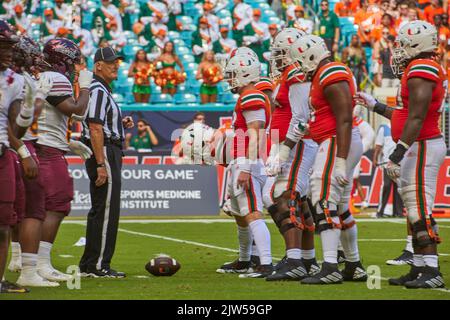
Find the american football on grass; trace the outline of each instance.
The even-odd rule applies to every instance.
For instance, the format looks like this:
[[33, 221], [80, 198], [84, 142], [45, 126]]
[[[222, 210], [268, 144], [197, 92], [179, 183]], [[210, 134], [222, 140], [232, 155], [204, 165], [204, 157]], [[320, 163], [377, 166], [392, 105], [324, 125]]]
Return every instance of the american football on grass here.
[[168, 256], [159, 256], [152, 259], [145, 265], [145, 269], [151, 274], [155, 276], [171, 276], [175, 274], [179, 270], [181, 266], [175, 259]]

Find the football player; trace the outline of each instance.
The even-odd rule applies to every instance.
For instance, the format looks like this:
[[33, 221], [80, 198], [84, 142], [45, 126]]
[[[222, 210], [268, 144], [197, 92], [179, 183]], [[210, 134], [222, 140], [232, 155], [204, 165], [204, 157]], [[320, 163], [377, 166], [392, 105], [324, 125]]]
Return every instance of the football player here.
[[401, 81], [398, 98], [399, 108], [389, 108], [385, 105], [378, 102], [370, 96], [360, 92], [357, 97], [371, 110], [391, 120], [392, 138], [398, 144], [390, 156], [386, 168], [390, 177], [399, 182], [400, 193], [407, 211], [408, 220], [412, 227], [414, 257], [410, 272], [398, 278], [389, 280], [390, 285], [402, 285], [408, 288], [441, 288], [445, 286], [443, 278], [438, 268], [437, 244], [439, 240], [436, 227], [431, 215], [436, 191], [437, 176], [441, 165], [446, 155], [446, 146], [439, 127], [439, 119], [445, 104], [445, 99], [447, 92], [447, 80], [445, 72], [439, 63], [435, 61], [435, 52], [438, 44], [436, 27], [424, 21], [413, 21], [400, 28], [393, 51], [392, 66], [394, 72]]
[[[268, 210], [284, 239], [286, 248], [286, 258], [279, 264], [275, 273], [265, 279], [269, 281], [282, 280], [299, 280], [307, 276], [309, 271], [318, 270], [319, 268], [315, 260], [314, 247], [314, 228], [313, 219], [309, 210], [301, 210], [299, 207], [303, 201], [306, 205], [301, 209], [308, 209], [306, 198], [309, 186], [309, 173], [314, 161], [318, 144], [304, 136], [304, 132], [299, 129], [299, 124], [304, 127], [308, 121], [310, 112], [308, 102], [310, 82], [304, 82], [304, 77], [291, 60], [289, 50], [291, 45], [305, 34], [295, 28], [286, 28], [275, 37], [271, 50], [271, 67], [272, 73], [276, 78], [273, 98], [275, 107], [272, 116], [270, 128], [273, 145], [266, 165], [268, 176], [277, 176], [271, 191], [275, 203]], [[301, 221], [296, 221], [300, 210], [302, 214]], [[302, 253], [309, 257], [302, 257]], [[302, 241], [304, 245], [302, 252]]]
[[240, 241], [240, 256], [238, 261], [241, 265], [238, 269], [249, 269], [253, 238], [260, 257], [260, 263], [253, 272], [244, 276], [252, 278], [264, 278], [271, 274], [273, 270], [270, 243], [270, 233], [263, 219], [262, 212], [262, 189], [265, 182], [265, 177], [261, 155], [265, 155], [265, 130], [270, 120], [270, 103], [268, 97], [262, 92], [256, 89], [255, 85], [260, 79], [261, 67], [259, 61], [250, 55], [234, 55], [226, 65], [224, 81], [229, 83], [231, 92], [240, 94], [233, 115], [233, 125], [234, 133], [231, 160], [229, 165], [230, 175], [228, 187], [231, 203], [231, 213], [235, 217], [239, 232], [239, 237], [246, 238]]
[[[50, 256], [53, 243], [55, 239], [61, 222], [70, 211], [70, 205], [73, 195], [73, 181], [69, 174], [67, 165], [64, 155], [67, 151], [72, 151], [86, 159], [90, 157], [91, 153], [89, 149], [80, 142], [70, 141], [68, 127], [69, 121], [72, 116], [83, 116], [87, 107], [89, 98], [89, 88], [92, 78], [92, 72], [81, 70], [78, 77], [80, 92], [78, 99], [74, 98], [72, 86], [70, 79], [74, 77], [75, 65], [80, 62], [81, 52], [77, 45], [69, 39], [50, 39], [45, 45], [43, 51], [43, 59], [44, 65], [39, 76], [49, 80], [51, 88], [37, 121], [37, 140], [35, 145], [39, 162], [40, 175], [45, 182], [44, 186], [45, 198], [45, 217], [39, 216], [34, 218], [43, 220], [42, 227], [42, 235], [40, 240], [37, 261], [38, 274], [43, 278], [52, 281], [69, 281], [69, 276], [53, 268]], [[22, 273], [17, 283], [24, 285], [33, 285], [33, 280]], [[36, 264], [34, 255], [30, 264]]]
[[[362, 155], [362, 145], [359, 130], [352, 130], [352, 116], [354, 104], [353, 97], [356, 91], [354, 78], [349, 68], [343, 64], [331, 61], [330, 54], [323, 39], [317, 36], [307, 35], [297, 40], [290, 48], [291, 58], [296, 62], [308, 81], [311, 81], [310, 98], [310, 106], [313, 112], [308, 123], [310, 136], [319, 145], [311, 177], [311, 185], [312, 203], [315, 209], [316, 228], [321, 236], [324, 259], [320, 272], [301, 281], [306, 284], [331, 284], [340, 283], [344, 280], [353, 281], [364, 281], [368, 278], [361, 264], [357, 243], [357, 231], [355, 221], [349, 210], [348, 202], [350, 197], [351, 187], [349, 183], [355, 167]], [[345, 267], [341, 274], [338, 268], [337, 259], [338, 244], [341, 238], [346, 258]]]
[[20, 187], [21, 179], [17, 179], [19, 175], [18, 168], [15, 164], [15, 159], [13, 152], [10, 148], [9, 135], [20, 138], [31, 124], [34, 110], [34, 104], [23, 104], [24, 96], [24, 79], [10, 69], [13, 57], [13, 45], [19, 41], [11, 26], [5, 20], [0, 20], [0, 190], [0, 281], [0, 293], [24, 293], [29, 291], [7, 281], [3, 281], [4, 274], [8, 252], [9, 242], [10, 228], [17, 223], [17, 212], [21, 204], [16, 202], [22, 200], [18, 193], [24, 189]]

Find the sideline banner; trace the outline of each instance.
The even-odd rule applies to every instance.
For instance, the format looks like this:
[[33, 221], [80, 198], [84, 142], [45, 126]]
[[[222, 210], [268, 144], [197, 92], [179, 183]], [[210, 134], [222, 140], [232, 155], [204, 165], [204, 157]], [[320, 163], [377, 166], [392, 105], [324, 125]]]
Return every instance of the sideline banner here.
[[[122, 171], [121, 215], [139, 216], [144, 215], [160, 216], [175, 215], [219, 215], [218, 201], [217, 172], [216, 167], [184, 165], [140, 165], [124, 165]], [[91, 207], [88, 176], [84, 165], [69, 164], [69, 171], [74, 180], [74, 198], [72, 206], [71, 216], [85, 216]]]

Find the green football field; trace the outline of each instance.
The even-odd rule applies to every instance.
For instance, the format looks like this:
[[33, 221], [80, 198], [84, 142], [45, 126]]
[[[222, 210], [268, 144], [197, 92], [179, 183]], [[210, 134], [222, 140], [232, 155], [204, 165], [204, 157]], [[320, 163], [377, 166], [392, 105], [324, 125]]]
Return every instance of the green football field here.
[[[411, 290], [387, 285], [387, 278], [400, 275], [408, 270], [408, 266], [387, 266], [385, 260], [398, 256], [405, 244], [405, 222], [397, 219], [359, 219], [360, 250], [364, 266], [376, 271], [380, 270], [369, 283], [348, 283], [330, 286], [313, 286], [301, 285], [297, 282], [267, 282], [262, 279], [239, 279], [237, 275], [215, 273], [216, 268], [226, 261], [230, 261], [235, 258], [238, 245], [236, 227], [232, 219], [222, 218], [220, 219], [194, 219], [166, 220], [158, 219], [136, 220], [122, 220], [119, 233], [113, 267], [127, 273], [127, 279], [91, 279], [81, 278], [80, 289], [69, 289], [65, 283], [57, 288], [33, 288], [29, 294], [2, 295], [0, 299], [182, 299], [300, 299], [450, 299], [450, 290], [443, 289], [425, 290]], [[63, 224], [53, 250], [53, 265], [64, 272], [68, 266], [77, 264], [84, 248], [73, 246], [85, 233], [84, 221], [70, 220]], [[178, 260], [181, 265], [180, 271], [172, 277], [155, 277], [147, 273], [144, 266], [148, 260], [160, 253], [167, 254]], [[444, 241], [439, 247], [441, 271], [444, 275], [446, 283], [450, 286], [450, 220], [440, 221], [440, 234]], [[272, 247], [274, 258], [280, 259], [283, 255], [283, 242], [273, 223], [269, 223], [272, 237]], [[19, 275], [7, 272], [6, 278], [11, 281], [15, 281]], [[321, 259], [320, 239], [316, 236], [317, 254]]]

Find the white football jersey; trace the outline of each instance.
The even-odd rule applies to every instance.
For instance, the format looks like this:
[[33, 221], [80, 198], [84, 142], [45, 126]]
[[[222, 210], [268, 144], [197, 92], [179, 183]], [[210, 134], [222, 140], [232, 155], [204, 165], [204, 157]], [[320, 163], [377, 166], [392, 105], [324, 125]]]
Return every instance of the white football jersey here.
[[8, 119], [9, 109], [12, 103], [16, 100], [24, 100], [24, 78], [20, 75], [16, 73], [9, 69], [6, 70], [0, 73], [0, 143], [1, 143], [9, 147], [8, 130]]
[[73, 90], [72, 85], [68, 79], [63, 75], [56, 72], [48, 71], [44, 73], [48, 76], [50, 76], [53, 82], [53, 86], [49, 93], [46, 101], [37, 122], [38, 140], [38, 144], [53, 147], [65, 151], [69, 151], [68, 142], [68, 125], [70, 118], [62, 113], [54, 106], [48, 102], [59, 97], [63, 99], [57, 103], [64, 101], [64, 97], [73, 97]]

